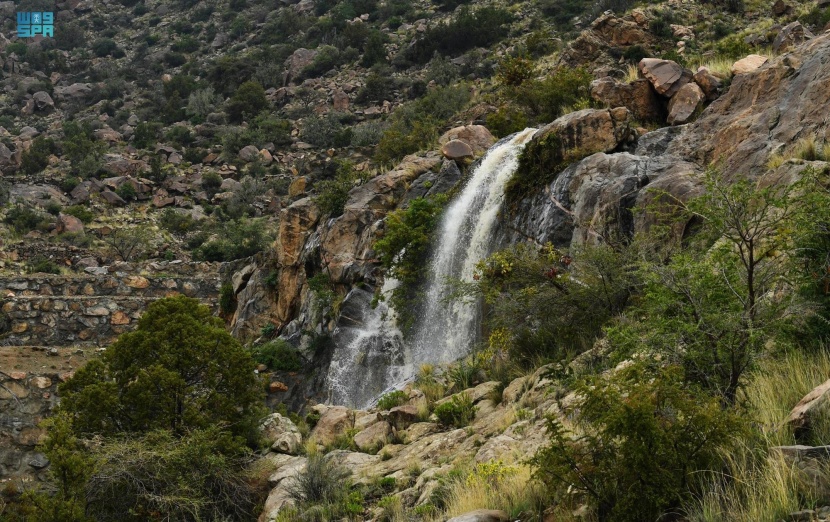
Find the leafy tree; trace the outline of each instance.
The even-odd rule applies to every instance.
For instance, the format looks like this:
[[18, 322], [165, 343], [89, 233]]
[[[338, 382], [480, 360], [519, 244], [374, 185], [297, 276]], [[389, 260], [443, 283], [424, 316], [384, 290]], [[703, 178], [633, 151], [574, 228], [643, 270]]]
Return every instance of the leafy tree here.
[[178, 296], [158, 300], [150, 305], [140, 319], [135, 330], [121, 335], [98, 360], [93, 360], [60, 387], [62, 400], [60, 409], [72, 416], [76, 430], [79, 434], [112, 436], [116, 434], [145, 433], [157, 430], [168, 430], [179, 438], [192, 430], [225, 425], [230, 433], [251, 443], [256, 440], [256, 425], [261, 409], [262, 392], [254, 373], [254, 362], [241, 345], [225, 330], [222, 320], [214, 316], [209, 308], [195, 299]]
[[[668, 204], [680, 210], [679, 221], [668, 222], [697, 232], [691, 235], [686, 251], [673, 255], [667, 262], [662, 255], [640, 267], [645, 284], [640, 305], [629, 315], [644, 318], [638, 321], [623, 321], [621, 326], [608, 330], [611, 339], [623, 354], [643, 349], [669, 357], [686, 369], [686, 378], [720, 394], [726, 403], [734, 403], [745, 375], [771, 340], [783, 341], [782, 333], [813, 315], [812, 307], [794, 291], [783, 291], [798, 284], [799, 270], [790, 254], [799, 238], [812, 231], [811, 220], [830, 215], [830, 202], [825, 191], [816, 185], [816, 177], [807, 171], [801, 181], [785, 187], [761, 187], [746, 179], [726, 181], [716, 170], [706, 175], [703, 195], [685, 203], [661, 193], [650, 211], [660, 214], [659, 205]], [[811, 208], [801, 204], [799, 194], [812, 194], [823, 200]]]
[[359, 185], [367, 180], [365, 175], [355, 170], [351, 164], [344, 162], [339, 165], [334, 179], [319, 181], [315, 186], [317, 193], [315, 200], [323, 213], [333, 217], [337, 217], [343, 214], [345, 205], [348, 200], [348, 194], [351, 189]]
[[122, 261], [131, 261], [142, 257], [149, 249], [152, 243], [154, 236], [153, 232], [147, 226], [120, 227], [114, 230], [109, 234], [102, 238], [104, 241]]
[[578, 428], [571, 433], [556, 419], [549, 420], [550, 445], [539, 452], [532, 460], [537, 476], [559, 502], [564, 502], [576, 492], [589, 499], [599, 521], [629, 521], [660, 520], [662, 516], [676, 512], [693, 493], [697, 484], [696, 473], [717, 468], [722, 450], [727, 449], [746, 428], [734, 411], [722, 409], [718, 400], [685, 382], [682, 369], [676, 366], [660, 369], [634, 364], [609, 377], [600, 376], [579, 385], [575, 390], [583, 400], [564, 409], [569, 418], [578, 411]]
[[238, 123], [242, 122], [245, 115], [256, 116], [268, 106], [268, 102], [263, 87], [257, 82], [251, 80], [240, 85], [228, 103], [226, 109], [229, 119], [233, 123]]

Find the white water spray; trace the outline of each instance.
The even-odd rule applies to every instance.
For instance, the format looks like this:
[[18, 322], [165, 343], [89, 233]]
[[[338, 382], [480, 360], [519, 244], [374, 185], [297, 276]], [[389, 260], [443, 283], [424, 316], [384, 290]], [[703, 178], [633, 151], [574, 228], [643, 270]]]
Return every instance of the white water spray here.
[[[469, 354], [478, 337], [479, 304], [447, 299], [451, 290], [447, 285], [448, 280], [472, 281], [474, 266], [492, 252], [492, 237], [504, 196], [504, 187], [517, 168], [519, 155], [536, 130], [527, 129], [492, 147], [474, 171], [458, 197], [449, 205], [441, 221], [434, 253], [430, 262], [425, 305], [417, 321], [412, 341], [405, 346], [400, 332], [395, 325], [394, 311], [382, 302], [375, 308], [370, 307], [372, 293], [356, 288], [350, 294], [354, 311], [353, 326], [338, 327], [334, 334], [336, 346], [327, 377], [330, 403], [359, 407], [369, 406], [378, 395], [411, 378], [421, 364], [452, 362]], [[387, 297], [399, 282], [388, 277], [381, 291]]]

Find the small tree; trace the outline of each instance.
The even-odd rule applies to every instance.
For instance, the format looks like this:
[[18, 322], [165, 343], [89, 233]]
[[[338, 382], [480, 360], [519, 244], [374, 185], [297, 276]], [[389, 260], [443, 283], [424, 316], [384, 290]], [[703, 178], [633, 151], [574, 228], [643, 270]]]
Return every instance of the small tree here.
[[256, 440], [256, 424], [261, 412], [262, 391], [254, 374], [254, 363], [247, 351], [225, 330], [223, 322], [196, 299], [180, 296], [158, 300], [150, 305], [139, 321], [136, 330], [122, 335], [98, 360], [92, 361], [59, 388], [62, 396], [61, 410], [72, 415], [77, 432], [84, 434], [143, 433], [164, 428], [179, 437], [190, 430], [219, 425], [227, 426], [229, 432], [252, 443]]
[[109, 235], [103, 236], [103, 240], [122, 261], [131, 261], [142, 257], [151, 246], [154, 234], [150, 229], [145, 226], [133, 226], [131, 227], [123, 227], [113, 230]]
[[268, 102], [263, 87], [257, 82], [251, 80], [240, 85], [228, 103], [226, 109], [229, 119], [233, 123], [241, 123], [245, 115], [256, 116], [268, 106]]

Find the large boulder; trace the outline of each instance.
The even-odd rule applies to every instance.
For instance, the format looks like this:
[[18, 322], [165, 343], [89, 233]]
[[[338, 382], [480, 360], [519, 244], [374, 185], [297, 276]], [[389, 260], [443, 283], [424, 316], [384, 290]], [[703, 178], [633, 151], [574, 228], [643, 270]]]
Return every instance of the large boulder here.
[[74, 216], [62, 213], [59, 213], [56, 220], [56, 231], [58, 234], [63, 233], [82, 233], [84, 230], [84, 226], [81, 220]]
[[685, 85], [670, 99], [668, 108], [669, 112], [667, 122], [672, 125], [683, 124], [689, 122], [699, 107], [702, 106], [705, 96], [701, 88], [695, 82], [690, 82]]
[[78, 100], [82, 100], [92, 93], [92, 85], [87, 83], [76, 83], [69, 86], [63, 87], [55, 87], [53, 92], [60, 101]]
[[318, 52], [319, 51], [302, 48], [295, 50], [285, 61], [285, 83], [288, 84], [299, 77], [303, 69], [311, 64], [317, 56]]
[[638, 65], [638, 69], [642, 75], [650, 81], [657, 93], [671, 99], [681, 88], [692, 80], [693, 75], [691, 71], [682, 67], [674, 61], [654, 58], [643, 58]]
[[711, 101], [717, 98], [720, 94], [721, 82], [718, 78], [711, 74], [709, 70], [705, 67], [700, 67], [693, 77], [694, 82], [698, 85], [704, 94], [707, 100]]
[[239, 155], [240, 159], [247, 162], [251, 162], [259, 158], [259, 150], [255, 145], [249, 145], [244, 147], [239, 151]]
[[443, 145], [441, 149], [442, 154], [448, 159], [457, 161], [472, 160], [473, 158], [473, 150], [468, 144], [460, 140], [451, 140]]
[[533, 136], [533, 142], [538, 142], [552, 135], [556, 135], [563, 151], [578, 151], [582, 154], [598, 152], [611, 152], [628, 140], [631, 135], [631, 113], [624, 106], [611, 109], [586, 109], [570, 113], [559, 118], [538, 130]]
[[439, 145], [443, 146], [453, 141], [459, 141], [469, 146], [474, 156], [479, 156], [485, 153], [497, 140], [486, 127], [479, 125], [469, 125], [454, 128], [448, 131], [441, 136], [438, 141]]
[[778, 53], [782, 53], [801, 43], [814, 37], [812, 33], [799, 22], [795, 21], [787, 25], [780, 30], [773, 42], [772, 47], [774, 52]]
[[342, 406], [324, 407], [320, 418], [311, 433], [309, 437], [311, 441], [324, 446], [332, 444], [349, 429], [354, 426], [354, 415], [352, 411]]
[[632, 113], [633, 117], [642, 122], [661, 121], [665, 118], [665, 108], [648, 79], [638, 79], [630, 83], [622, 83], [610, 77], [604, 77], [591, 82], [591, 94], [592, 98], [610, 107], [625, 107]]
[[820, 413], [827, 413], [828, 400], [830, 400], [830, 380], [829, 380], [816, 387], [800, 400], [798, 404], [792, 409], [786, 420], [787, 424], [797, 431], [809, 428], [812, 420]]
[[737, 61], [732, 65], [731, 72], [735, 76], [752, 72], [758, 69], [765, 64], [769, 60], [766, 56], [751, 54]]
[[354, 436], [354, 444], [362, 451], [371, 451], [376, 450], [383, 446], [388, 442], [389, 438], [392, 434], [392, 429], [390, 424], [384, 420], [371, 425]]
[[33, 97], [37, 110], [43, 112], [50, 112], [55, 109], [54, 102], [51, 97], [47, 92], [43, 91], [39, 91], [34, 94]]
[[273, 413], [260, 422], [260, 430], [263, 435], [270, 445], [271, 450], [280, 453], [295, 455], [299, 452], [302, 446], [302, 436], [296, 425], [289, 419], [277, 413]]

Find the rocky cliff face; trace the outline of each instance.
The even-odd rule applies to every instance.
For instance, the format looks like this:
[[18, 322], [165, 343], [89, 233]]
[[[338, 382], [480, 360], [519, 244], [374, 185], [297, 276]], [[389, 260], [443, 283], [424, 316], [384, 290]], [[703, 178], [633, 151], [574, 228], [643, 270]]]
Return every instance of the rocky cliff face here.
[[710, 165], [720, 169], [727, 179], [768, 177], [771, 182], [791, 180], [805, 167], [804, 161], [785, 162], [772, 171], [767, 172], [767, 164], [774, 155], [787, 156], [799, 140], [816, 138], [820, 143], [827, 139], [826, 114], [817, 107], [826, 107], [830, 101], [830, 68], [826, 62], [830, 50], [830, 36], [826, 33], [750, 72], [736, 75], [728, 92], [716, 100], [692, 123], [679, 127], [667, 127], [641, 135], [633, 152], [597, 153], [569, 166], [539, 192], [522, 199], [502, 222], [501, 241], [507, 243], [530, 239], [542, 243], [549, 241], [565, 247], [582, 243], [620, 240], [650, 227], [652, 217], [631, 212], [633, 208], [646, 206], [652, 197], [647, 189], [666, 192], [683, 201], [700, 192], [700, 176]]

